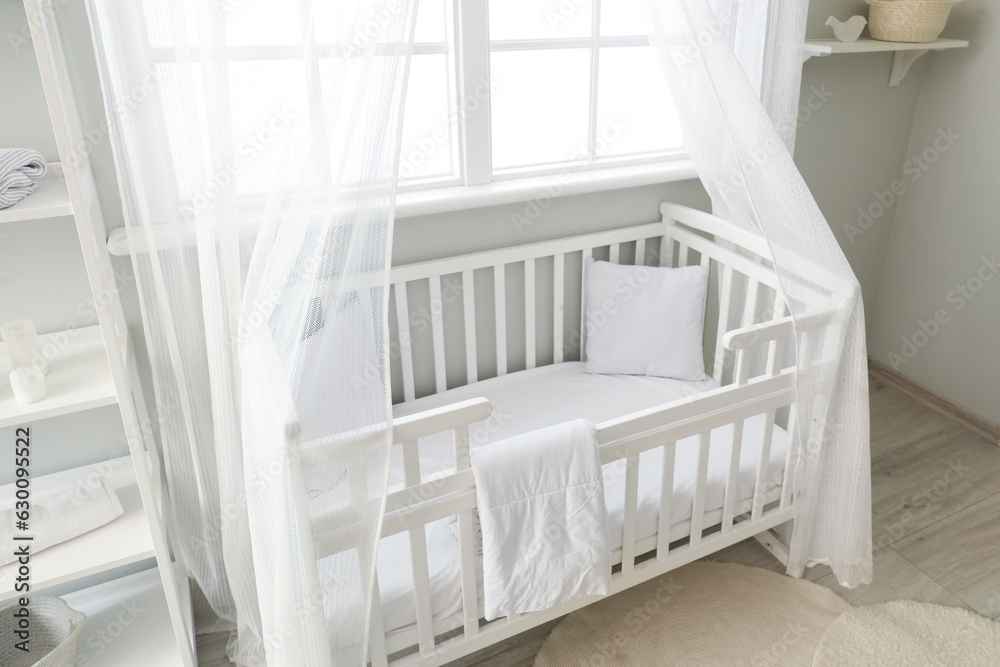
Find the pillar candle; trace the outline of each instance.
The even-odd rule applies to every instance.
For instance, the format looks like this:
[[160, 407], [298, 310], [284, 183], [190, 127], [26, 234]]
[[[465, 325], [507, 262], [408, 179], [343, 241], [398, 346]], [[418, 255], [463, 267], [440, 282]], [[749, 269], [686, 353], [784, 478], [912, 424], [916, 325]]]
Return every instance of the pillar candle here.
[[21, 367], [11, 371], [9, 377], [15, 400], [22, 405], [32, 404], [46, 397], [47, 391], [44, 375], [38, 369], [27, 367]]
[[8, 355], [14, 369], [25, 367], [36, 368], [44, 374], [48, 374], [48, 361], [42, 353], [40, 343], [33, 322], [26, 319], [9, 322], [0, 327], [0, 335], [5, 343]]

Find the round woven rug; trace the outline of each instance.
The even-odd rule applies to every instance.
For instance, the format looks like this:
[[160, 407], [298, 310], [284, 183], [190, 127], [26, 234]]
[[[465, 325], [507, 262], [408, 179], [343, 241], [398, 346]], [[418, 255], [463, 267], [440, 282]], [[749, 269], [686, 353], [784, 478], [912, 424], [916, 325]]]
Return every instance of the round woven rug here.
[[696, 562], [573, 613], [556, 626], [538, 656], [534, 667], [593, 667], [627, 665], [651, 665], [810, 666], [823, 633], [850, 605], [824, 587], [757, 568], [710, 562]]
[[994, 667], [1000, 663], [1000, 626], [968, 610], [913, 601], [903, 600], [855, 608], [844, 613], [832, 623], [823, 636], [814, 658], [813, 667], [862, 667], [867, 665], [882, 667], [909, 667], [915, 665], [931, 665], [973, 667]]

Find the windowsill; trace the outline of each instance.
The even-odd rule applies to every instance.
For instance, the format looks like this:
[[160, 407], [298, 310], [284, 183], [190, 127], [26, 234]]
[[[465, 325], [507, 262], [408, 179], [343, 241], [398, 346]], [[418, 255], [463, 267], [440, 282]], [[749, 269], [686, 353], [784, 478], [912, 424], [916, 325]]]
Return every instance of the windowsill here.
[[690, 158], [669, 161], [592, 170], [568, 172], [498, 181], [485, 185], [448, 187], [401, 193], [397, 195], [395, 214], [397, 219], [521, 202], [693, 179], [698, 176]]

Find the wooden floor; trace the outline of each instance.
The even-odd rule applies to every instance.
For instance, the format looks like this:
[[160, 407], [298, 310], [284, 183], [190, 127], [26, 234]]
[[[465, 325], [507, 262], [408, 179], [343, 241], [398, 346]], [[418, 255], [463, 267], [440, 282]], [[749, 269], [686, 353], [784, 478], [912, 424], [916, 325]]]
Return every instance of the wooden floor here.
[[[873, 380], [871, 384], [874, 583], [854, 590], [842, 589], [826, 565], [809, 570], [806, 577], [831, 589], [853, 604], [867, 604], [899, 599], [910, 599], [966, 608], [992, 619], [1000, 619], [1000, 448], [918, 404], [894, 388]], [[518, 636], [450, 665], [457, 666], [529, 667], [551, 628], [550, 624]], [[756, 541], [748, 540], [708, 557], [712, 560], [739, 563], [782, 571], [781, 565]], [[199, 664], [203, 667], [227, 666], [224, 635], [199, 637]]]

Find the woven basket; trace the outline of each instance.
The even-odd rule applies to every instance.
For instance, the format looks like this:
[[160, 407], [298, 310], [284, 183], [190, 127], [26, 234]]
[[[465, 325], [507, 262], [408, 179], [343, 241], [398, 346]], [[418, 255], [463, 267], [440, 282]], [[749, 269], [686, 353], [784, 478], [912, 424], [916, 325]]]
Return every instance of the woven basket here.
[[0, 609], [0, 663], [4, 667], [72, 667], [76, 661], [78, 653], [78, 645], [86, 616], [68, 606], [65, 601], [57, 597], [31, 597], [28, 608], [30, 622], [28, 652], [17, 649], [14, 642], [21, 641], [13, 634], [19, 622], [14, 613], [21, 607], [13, 605]]
[[877, 40], [893, 42], [906, 42], [923, 43], [935, 41], [944, 29], [952, 6], [962, 0], [865, 0], [870, 6], [869, 27], [872, 37]]

